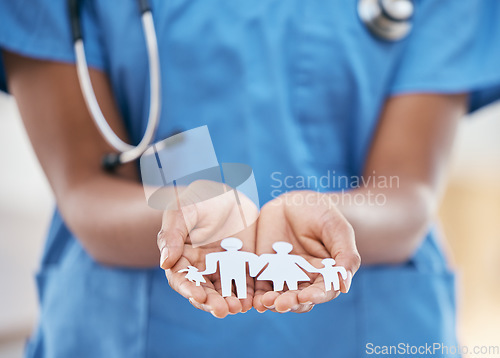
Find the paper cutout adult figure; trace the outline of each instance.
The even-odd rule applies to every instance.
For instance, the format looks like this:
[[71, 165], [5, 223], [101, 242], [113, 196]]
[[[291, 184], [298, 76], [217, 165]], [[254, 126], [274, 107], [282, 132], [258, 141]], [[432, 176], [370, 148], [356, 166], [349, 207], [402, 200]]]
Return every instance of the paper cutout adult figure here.
[[285, 281], [289, 290], [298, 290], [298, 281], [310, 281], [309, 276], [299, 267], [301, 267], [311, 273], [319, 271], [302, 257], [303, 256], [289, 254], [293, 248], [292, 244], [285, 242], [275, 242], [272, 246], [276, 253], [277, 254], [262, 254], [259, 258], [259, 263], [263, 268], [267, 263], [268, 265], [264, 270], [257, 278], [259, 280], [273, 281], [273, 291], [282, 291], [284, 287]]
[[250, 267], [252, 268], [259, 256], [249, 252], [239, 251], [243, 245], [242, 240], [235, 238], [227, 238], [221, 241], [221, 247], [227, 251], [207, 254], [205, 258], [206, 264], [206, 269], [198, 274], [205, 275], [212, 274], [217, 271], [217, 264], [219, 264], [219, 271], [220, 275], [222, 296], [225, 297], [231, 296], [232, 286], [233, 280], [236, 287], [236, 294], [239, 299], [243, 299], [247, 297], [246, 264], [248, 262]]
[[345, 268], [341, 266], [335, 266], [336, 262], [333, 258], [327, 258], [322, 260], [324, 268], [318, 269], [318, 272], [323, 276], [324, 280], [325, 287], [325, 291], [330, 291], [333, 285], [334, 292], [340, 289], [340, 282], [339, 278], [338, 273], [341, 273], [342, 279], [347, 280], [347, 273]]

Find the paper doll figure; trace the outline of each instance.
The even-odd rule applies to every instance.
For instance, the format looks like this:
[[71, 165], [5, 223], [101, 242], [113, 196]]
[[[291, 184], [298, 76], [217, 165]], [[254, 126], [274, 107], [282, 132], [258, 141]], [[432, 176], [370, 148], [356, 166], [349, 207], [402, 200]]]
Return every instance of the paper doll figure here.
[[340, 283], [338, 274], [339, 272], [344, 280], [348, 279], [347, 278], [347, 273], [345, 268], [341, 266], [335, 266], [336, 262], [333, 258], [327, 258], [322, 260], [324, 268], [318, 269], [318, 272], [323, 276], [324, 280], [325, 287], [325, 291], [330, 291], [333, 285], [334, 292], [340, 289]]
[[206, 270], [199, 273], [202, 275], [214, 274], [217, 270], [217, 264], [219, 264], [219, 269], [221, 284], [222, 296], [227, 297], [231, 296], [232, 288], [232, 282], [234, 281], [236, 288], [237, 298], [242, 299], [247, 298], [246, 264], [248, 262], [250, 267], [254, 266], [258, 256], [252, 253], [239, 251], [243, 245], [242, 240], [235, 238], [227, 238], [221, 241], [221, 247], [225, 249], [225, 252], [218, 252], [207, 254], [205, 258], [206, 264]]
[[186, 276], [185, 276], [189, 281], [197, 283], [196, 284], [196, 286], [200, 286], [200, 283], [205, 283], [206, 281], [203, 276], [198, 270], [196, 267], [192, 266], [188, 266], [188, 267], [189, 268], [178, 271], [179, 273], [183, 272], [187, 272]]
[[259, 258], [260, 268], [264, 267], [267, 263], [268, 265], [264, 270], [257, 278], [259, 280], [273, 281], [273, 291], [282, 291], [284, 287], [285, 281], [289, 290], [298, 290], [298, 281], [311, 281], [308, 276], [300, 267], [312, 273], [318, 273], [317, 269], [306, 261], [302, 256], [288, 254], [292, 251], [293, 247], [290, 243], [284, 242], [277, 242], [272, 245], [277, 254], [262, 254]]

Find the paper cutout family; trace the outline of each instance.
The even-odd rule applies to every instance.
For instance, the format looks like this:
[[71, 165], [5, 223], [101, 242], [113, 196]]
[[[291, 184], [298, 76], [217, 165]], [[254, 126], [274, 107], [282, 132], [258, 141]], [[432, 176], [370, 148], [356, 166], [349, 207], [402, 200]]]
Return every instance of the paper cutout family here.
[[[231, 296], [232, 282], [235, 284], [237, 297], [241, 299], [247, 298], [246, 263], [249, 263], [249, 275], [260, 280], [273, 281], [273, 291], [282, 291], [286, 282], [288, 290], [297, 290], [299, 281], [311, 281], [303, 269], [311, 273], [319, 273], [324, 277], [325, 291], [336, 290], [340, 290], [339, 272], [344, 280], [348, 277], [345, 267], [339, 266], [334, 266], [336, 262], [333, 258], [326, 258], [322, 260], [324, 267], [319, 269], [313, 266], [301, 256], [288, 254], [293, 250], [292, 244], [285, 242], [275, 242], [272, 246], [276, 253], [257, 255], [249, 252], [239, 251], [243, 245], [242, 240], [235, 238], [226, 238], [221, 241], [221, 247], [227, 251], [207, 254], [205, 258], [206, 264], [206, 269], [200, 273], [193, 265], [178, 272], [187, 272], [186, 279], [199, 285], [206, 282], [204, 275], [214, 274], [217, 270], [218, 263], [221, 284], [222, 296], [227, 297]], [[264, 267], [264, 270], [259, 274]]]

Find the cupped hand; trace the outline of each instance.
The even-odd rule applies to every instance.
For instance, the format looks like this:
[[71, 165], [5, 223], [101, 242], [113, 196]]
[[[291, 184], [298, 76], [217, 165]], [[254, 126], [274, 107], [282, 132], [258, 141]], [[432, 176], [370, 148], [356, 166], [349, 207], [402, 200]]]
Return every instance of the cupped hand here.
[[[295, 191], [284, 194], [268, 203], [262, 208], [258, 222], [256, 252], [259, 256], [264, 253], [273, 253], [272, 244], [278, 241], [285, 241], [293, 244], [293, 254], [302, 256], [311, 264], [317, 268], [322, 268], [322, 258], [334, 258], [337, 266], [344, 266], [347, 271], [347, 279], [340, 281], [340, 291], [345, 293], [349, 290], [352, 278], [360, 266], [360, 257], [355, 245], [354, 232], [351, 226], [334, 205], [329, 195], [311, 191]], [[307, 273], [312, 281], [299, 283], [298, 289], [279, 292], [273, 292], [272, 282], [256, 280], [253, 305], [260, 313], [267, 309], [279, 312], [286, 312], [291, 311], [299, 313], [310, 311], [315, 304], [327, 302], [337, 297], [341, 292], [332, 290], [326, 292], [322, 275]]]
[[222, 318], [229, 314], [249, 311], [252, 307], [254, 287], [254, 279], [247, 276], [247, 298], [239, 300], [234, 293], [229, 297], [222, 297], [220, 278], [218, 273], [204, 276], [206, 282], [198, 286], [193, 282], [187, 281], [185, 272], [178, 272], [190, 266], [197, 267], [201, 273], [205, 268], [205, 258], [207, 254], [222, 251], [220, 244], [220, 239], [231, 236], [241, 239], [243, 243], [242, 251], [255, 252], [256, 226], [254, 222], [259, 212], [253, 202], [240, 193], [220, 183], [205, 181], [196, 181], [187, 187], [178, 189], [177, 201], [175, 208], [164, 212], [161, 230], [158, 235], [157, 243], [161, 253], [160, 265], [164, 269], [168, 280], [171, 287], [190, 301], [192, 305], [199, 309], [212, 313], [215, 317]]

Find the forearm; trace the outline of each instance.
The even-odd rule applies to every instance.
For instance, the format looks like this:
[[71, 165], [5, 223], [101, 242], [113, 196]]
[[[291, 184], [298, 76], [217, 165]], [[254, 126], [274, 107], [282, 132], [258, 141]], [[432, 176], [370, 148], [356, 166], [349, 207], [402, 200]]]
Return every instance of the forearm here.
[[151, 267], [159, 265], [159, 253], [156, 244], [156, 235], [160, 229], [162, 212], [148, 207], [141, 184], [130, 180], [111, 176], [103, 173], [83, 182], [76, 186], [61, 190], [56, 195], [59, 208], [68, 226], [81, 242], [84, 247], [94, 259], [103, 264], [132, 267]]
[[434, 216], [437, 202], [436, 195], [423, 185], [413, 184], [407, 184], [397, 188], [377, 189], [368, 188], [356, 189], [343, 194], [337, 193], [332, 193], [332, 198], [339, 209], [354, 228], [357, 246], [364, 265], [377, 264], [391, 264], [404, 262], [409, 259], [422, 242]]
[[[155, 243], [156, 234], [160, 230], [162, 213], [149, 208], [146, 203], [141, 185], [137, 178], [136, 168], [128, 164], [119, 169], [119, 177], [106, 174], [100, 167], [101, 157], [111, 150], [98, 131], [89, 114], [82, 96], [75, 65], [36, 60], [5, 52], [1, 54], [5, 63], [9, 89], [16, 98], [25, 127], [40, 163], [55, 194], [59, 209], [71, 231], [75, 234], [89, 253], [98, 261], [105, 264], [137, 267], [158, 266], [159, 256]], [[91, 69], [90, 73], [94, 89], [103, 113], [109, 124], [119, 137], [127, 141], [127, 134], [113, 96], [111, 86], [104, 72]]]
[[[378, 194], [384, 205], [375, 201], [374, 205], [357, 205], [340, 201], [339, 208], [354, 228], [357, 244], [363, 264], [400, 263], [410, 258], [422, 241], [435, 215], [441, 193], [446, 181], [446, 171], [458, 123], [466, 108], [467, 95], [409, 94], [389, 98], [382, 113], [380, 122], [365, 164], [364, 173], [366, 181], [370, 175], [372, 180], [382, 177], [388, 185], [367, 185], [348, 194], [352, 195], [359, 194], [366, 204], [371, 193], [372, 203]], [[395, 183], [391, 178], [397, 178]]]

